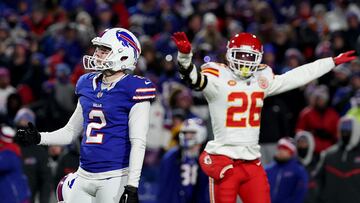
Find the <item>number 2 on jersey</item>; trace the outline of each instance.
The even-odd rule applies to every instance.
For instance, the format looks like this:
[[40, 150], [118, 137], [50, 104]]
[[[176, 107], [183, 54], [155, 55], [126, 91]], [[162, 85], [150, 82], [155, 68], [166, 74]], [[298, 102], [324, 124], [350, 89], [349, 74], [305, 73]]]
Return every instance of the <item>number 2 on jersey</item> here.
[[96, 117], [100, 119], [100, 122], [92, 122], [88, 123], [86, 131], [86, 143], [89, 144], [101, 144], [103, 139], [103, 135], [105, 134], [100, 133], [94, 134], [96, 135], [91, 135], [91, 133], [93, 129], [98, 130], [106, 126], [106, 122], [104, 114], [102, 110], [96, 109], [94, 109], [90, 111], [89, 115], [89, 119], [92, 120], [96, 118]]
[[[244, 92], [233, 92], [228, 95], [228, 102], [233, 102], [236, 100], [240, 100], [240, 106], [232, 106], [227, 109], [227, 113], [226, 124], [227, 127], [247, 127], [247, 123], [252, 127], [259, 127], [260, 125], [260, 121], [261, 107], [257, 107], [257, 100], [263, 100], [264, 96], [264, 92], [253, 92], [250, 96]], [[248, 105], [250, 99], [250, 110], [248, 118], [244, 117], [239, 118], [241, 119], [236, 119], [234, 118], [235, 114], [242, 114], [246, 112], [249, 108]], [[258, 115], [257, 117], [255, 116]]]

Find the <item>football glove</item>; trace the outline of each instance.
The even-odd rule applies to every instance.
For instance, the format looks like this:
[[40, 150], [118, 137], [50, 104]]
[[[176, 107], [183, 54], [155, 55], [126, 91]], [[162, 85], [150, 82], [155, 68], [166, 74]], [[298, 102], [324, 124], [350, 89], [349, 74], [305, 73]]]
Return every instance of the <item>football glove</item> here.
[[176, 45], [178, 49], [178, 54], [177, 59], [181, 66], [182, 66], [186, 69], [190, 67], [192, 56], [191, 48], [191, 44], [188, 39], [185, 33], [183, 32], [175, 32], [171, 38], [174, 42]]
[[40, 133], [38, 131], [34, 125], [30, 122], [28, 123], [28, 127], [23, 129], [18, 129], [14, 138], [14, 142], [18, 143], [19, 145], [24, 146], [36, 145], [40, 143], [41, 137]]
[[120, 199], [120, 202], [118, 203], [139, 203], [138, 194], [138, 189], [135, 187], [128, 185], [124, 187], [125, 189]]
[[349, 62], [357, 58], [357, 56], [353, 56], [353, 55], [355, 52], [355, 50], [350, 50], [352, 51], [348, 51], [344, 53], [342, 53], [337, 56], [333, 58], [335, 65], [340, 65], [340, 64]]

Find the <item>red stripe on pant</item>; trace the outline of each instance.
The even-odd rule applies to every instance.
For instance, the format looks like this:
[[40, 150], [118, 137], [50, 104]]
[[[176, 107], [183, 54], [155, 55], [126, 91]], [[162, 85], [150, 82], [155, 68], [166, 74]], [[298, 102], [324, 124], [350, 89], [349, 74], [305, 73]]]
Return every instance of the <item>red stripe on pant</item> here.
[[234, 165], [234, 169], [233, 173], [227, 175], [222, 179], [217, 181], [211, 178], [209, 182], [210, 196], [211, 203], [235, 203], [238, 194], [241, 198], [243, 203], [270, 203], [270, 187], [267, 178], [266, 173], [261, 165], [259, 159], [251, 161], [235, 161]]

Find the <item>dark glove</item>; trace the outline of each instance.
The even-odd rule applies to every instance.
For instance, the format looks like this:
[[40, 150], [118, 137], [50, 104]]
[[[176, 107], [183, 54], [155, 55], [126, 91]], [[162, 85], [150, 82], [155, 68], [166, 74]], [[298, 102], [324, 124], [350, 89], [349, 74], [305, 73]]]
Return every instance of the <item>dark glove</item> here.
[[355, 50], [352, 50], [344, 53], [342, 53], [337, 56], [333, 58], [335, 65], [340, 65], [340, 64], [349, 62], [357, 58], [357, 56], [354, 56]]
[[25, 146], [36, 145], [40, 143], [41, 137], [40, 133], [38, 131], [35, 127], [30, 121], [27, 128], [17, 130], [16, 134], [14, 138], [14, 142], [20, 144], [18, 145]]
[[138, 194], [138, 189], [135, 187], [128, 185], [124, 187], [125, 189], [120, 199], [120, 202], [118, 203], [139, 203]]

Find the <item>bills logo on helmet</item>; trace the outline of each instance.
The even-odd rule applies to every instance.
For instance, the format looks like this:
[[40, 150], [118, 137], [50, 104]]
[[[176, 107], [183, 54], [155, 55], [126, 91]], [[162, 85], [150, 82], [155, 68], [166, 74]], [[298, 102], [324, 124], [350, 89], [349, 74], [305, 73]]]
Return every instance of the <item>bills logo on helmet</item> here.
[[137, 47], [136, 43], [132, 37], [127, 33], [123, 31], [117, 31], [116, 34], [117, 39], [121, 42], [122, 42], [123, 46], [130, 47], [132, 47], [134, 50], [134, 57], [136, 58], [139, 56], [137, 56], [140, 51], [141, 50]]

